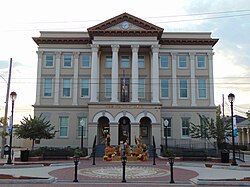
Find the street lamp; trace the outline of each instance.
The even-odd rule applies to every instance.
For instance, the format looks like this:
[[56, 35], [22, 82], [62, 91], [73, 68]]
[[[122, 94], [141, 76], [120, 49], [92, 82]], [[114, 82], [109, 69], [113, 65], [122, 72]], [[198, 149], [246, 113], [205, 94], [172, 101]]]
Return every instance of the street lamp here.
[[228, 99], [231, 105], [231, 119], [232, 135], [232, 140], [233, 156], [233, 160], [231, 164], [232, 166], [236, 166], [238, 165], [235, 158], [235, 144], [234, 133], [233, 118], [233, 103], [235, 99], [235, 95], [231, 93], [228, 95]]
[[9, 129], [10, 133], [10, 144], [8, 156], [7, 163], [5, 164], [13, 164], [12, 161], [11, 157], [12, 151], [12, 137], [13, 131], [12, 133], [13, 129], [13, 120], [14, 106], [14, 102], [17, 96], [16, 92], [11, 92], [10, 97], [12, 101], [12, 106], [11, 117], [10, 128], [9, 126], [10, 130]]
[[86, 124], [85, 120], [83, 118], [80, 120], [81, 132], [81, 150], [83, 150], [83, 130]]
[[167, 143], [168, 130], [167, 132], [168, 129], [167, 128], [169, 124], [169, 122], [166, 118], [163, 123], [164, 123], [165, 137], [165, 147], [166, 151], [165, 152], [167, 151], [167, 147], [168, 141]]

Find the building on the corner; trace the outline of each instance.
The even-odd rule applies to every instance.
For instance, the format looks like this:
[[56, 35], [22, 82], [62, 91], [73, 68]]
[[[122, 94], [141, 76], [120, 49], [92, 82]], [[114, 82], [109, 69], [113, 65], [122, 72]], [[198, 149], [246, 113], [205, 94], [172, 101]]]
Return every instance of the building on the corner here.
[[34, 112], [36, 116], [42, 113], [57, 129], [56, 137], [52, 140], [43, 140], [36, 146], [70, 146], [75, 147], [80, 146], [81, 134], [83, 128], [84, 146], [91, 146], [96, 135], [98, 144], [103, 144], [106, 131], [111, 135], [111, 145], [117, 145], [126, 139], [133, 146], [135, 137], [142, 136], [142, 142], [151, 145], [154, 137], [157, 147], [165, 143], [163, 120], [168, 120], [167, 132], [169, 145], [190, 142], [189, 128], [190, 122], [199, 123], [198, 113], [214, 118], [216, 110], [214, 102], [213, 53], [213, 47], [218, 40], [211, 37], [211, 32], [164, 32], [164, 29], [127, 13], [124, 13], [115, 17], [89, 28], [84, 32], [59, 32], [55, 31], [41, 32], [41, 36], [32, 38], [38, 46], [37, 86], [36, 95], [36, 101], [34, 105]]

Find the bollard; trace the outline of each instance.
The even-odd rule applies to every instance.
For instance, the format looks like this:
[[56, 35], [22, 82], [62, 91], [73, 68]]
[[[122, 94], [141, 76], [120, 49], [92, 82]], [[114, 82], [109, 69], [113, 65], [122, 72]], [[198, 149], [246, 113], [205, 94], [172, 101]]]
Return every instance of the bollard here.
[[78, 182], [77, 175], [77, 168], [80, 157], [77, 155], [72, 158], [74, 158], [75, 170], [75, 177], [73, 181], [74, 182]]
[[173, 167], [174, 161], [174, 157], [169, 157], [170, 170], [171, 178], [169, 183], [175, 183], [173, 177]]

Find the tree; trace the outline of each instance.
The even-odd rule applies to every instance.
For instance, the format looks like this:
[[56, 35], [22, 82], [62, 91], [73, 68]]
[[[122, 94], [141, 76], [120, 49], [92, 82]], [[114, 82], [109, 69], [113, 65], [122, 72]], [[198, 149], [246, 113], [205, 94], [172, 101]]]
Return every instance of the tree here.
[[190, 130], [190, 134], [192, 138], [203, 138], [207, 140], [208, 140], [211, 144], [210, 139], [215, 139], [217, 143], [218, 148], [219, 147], [225, 142], [226, 142], [227, 136], [231, 136], [231, 128], [230, 121], [224, 121], [224, 120], [221, 116], [221, 111], [220, 106], [218, 106], [216, 112], [216, 121], [214, 124], [214, 119], [206, 117], [205, 115], [198, 114], [200, 120], [200, 124], [197, 124], [191, 123]]
[[55, 132], [53, 132], [55, 127], [50, 124], [50, 121], [48, 121], [44, 118], [42, 118], [42, 114], [38, 117], [36, 116], [35, 115], [33, 119], [30, 114], [29, 117], [24, 117], [21, 122], [21, 125], [17, 126], [17, 127], [15, 130], [15, 136], [17, 136], [17, 138], [29, 139], [32, 140], [32, 149], [34, 149], [34, 144], [35, 140], [47, 139], [51, 139], [54, 138], [55, 134]]

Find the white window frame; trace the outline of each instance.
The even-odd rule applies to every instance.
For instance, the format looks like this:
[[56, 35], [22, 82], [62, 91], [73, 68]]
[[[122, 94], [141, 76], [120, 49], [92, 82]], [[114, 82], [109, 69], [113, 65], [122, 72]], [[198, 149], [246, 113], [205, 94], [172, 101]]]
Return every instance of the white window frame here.
[[[53, 68], [54, 66], [54, 55], [52, 54], [46, 54], [45, 57], [45, 63], [44, 67], [47, 68]], [[52, 63], [52, 65], [48, 65], [48, 63]], [[52, 57], [52, 60], [47, 58]]]
[[143, 99], [145, 98], [145, 78], [139, 78], [138, 81], [138, 98]]
[[[160, 98], [163, 99], [168, 99], [169, 97], [169, 79], [160, 79]], [[162, 85], [162, 81], [167, 81], [167, 88], [163, 88]], [[165, 97], [162, 95], [163, 89], [166, 90], [167, 90], [167, 97]]]
[[[90, 79], [88, 78], [81, 78], [81, 98], [89, 98], [90, 96]], [[88, 94], [87, 95], [83, 95], [83, 89], [87, 89], [88, 90]], [[83, 82], [86, 81], [88, 82]]]
[[[90, 68], [91, 66], [91, 55], [89, 54], [82, 54], [81, 59], [81, 67], [84, 68]], [[84, 57], [88, 57], [88, 62], [84, 59]], [[88, 65], [86, 66], [85, 67], [84, 62], [88, 63]]]
[[[160, 67], [161, 69], [165, 69], [169, 68], [169, 56], [167, 55], [160, 55]], [[163, 61], [163, 57], [166, 57], [167, 58], [166, 65], [168, 66], [162, 66]]]
[[[70, 98], [71, 96], [71, 79], [69, 78], [63, 78], [62, 81], [62, 97], [66, 98]], [[64, 94], [64, 89], [69, 89], [69, 96], [65, 95]], [[67, 84], [63, 81], [67, 81], [65, 80], [69, 80], [69, 84], [65, 85]]]
[[[197, 82], [197, 91], [198, 93], [197, 94], [199, 99], [207, 99], [207, 80], [205, 79], [198, 79]], [[205, 96], [201, 96], [201, 94], [202, 90], [205, 94]], [[199, 82], [201, 81], [205, 81], [203, 83]]]
[[[112, 79], [110, 78], [105, 78], [105, 98], [111, 98], [112, 94]], [[109, 90], [111, 91], [108, 91]]]
[[[181, 137], [184, 138], [190, 138], [190, 129], [189, 131], [190, 125], [190, 119], [192, 118], [188, 117], [182, 117], [181, 120]], [[183, 133], [184, 131], [184, 130], [188, 132], [188, 135]], [[189, 125], [186, 124], [187, 122], [188, 124]]]
[[[188, 60], [188, 56], [184, 54], [182, 55], [178, 55], [178, 68], [181, 69], [187, 69], [188, 67], [188, 63], [187, 65]], [[181, 62], [184, 62], [184, 61], [181, 60], [181, 57], [185, 57], [185, 62], [185, 66], [180, 66]]]
[[105, 68], [110, 69], [112, 68], [112, 55], [106, 55], [105, 62]]
[[82, 131], [81, 120], [84, 120], [85, 122], [85, 126], [83, 126], [83, 138], [87, 138], [87, 128], [88, 130], [87, 118], [85, 117], [78, 117], [78, 123], [77, 136], [79, 139], [82, 135]]
[[[53, 78], [49, 77], [45, 77], [47, 78], [44, 78], [44, 85], [43, 96], [46, 97], [52, 97], [53, 95], [52, 96], [53, 92]], [[49, 83], [46, 81], [50, 80], [52, 82]], [[50, 95], [45, 95], [46, 93], [50, 93]], [[47, 90], [50, 90], [50, 92], [47, 92]]]
[[[59, 137], [62, 138], [68, 138], [69, 130], [69, 117], [67, 116], [60, 116], [59, 119]], [[61, 128], [66, 128], [66, 135], [62, 135], [61, 132], [62, 132]], [[65, 124], [61, 123], [64, 122], [61, 120], [65, 119], [66, 121], [66, 123]]]
[[123, 55], [122, 54], [121, 59], [120, 67], [126, 69], [126, 68], [130, 68], [130, 56], [128, 55]]
[[[179, 82], [179, 98], [182, 99], [187, 99], [189, 97], [188, 92], [188, 80], [186, 79], [180, 79]], [[181, 96], [181, 94], [182, 90], [186, 90], [186, 97]], [[182, 87], [182, 81], [186, 81], [186, 88], [182, 88], [181, 85]]]
[[138, 68], [143, 69], [141, 68], [145, 68], [145, 56], [143, 55], [139, 55], [138, 58]]
[[[71, 54], [64, 54], [63, 57], [63, 68], [72, 68], [72, 60], [73, 58]], [[66, 63], [70, 63], [70, 65], [66, 65]], [[70, 60], [70, 61], [67, 60], [71, 59]]]
[[[204, 55], [198, 55], [196, 56], [196, 60], [197, 64], [196, 62], [196, 68], [199, 69], [206, 69], [206, 56]], [[203, 57], [204, 59], [204, 61], [200, 61], [199, 59], [199, 57]], [[204, 63], [203, 66], [199, 66], [199, 64], [200, 62]]]

